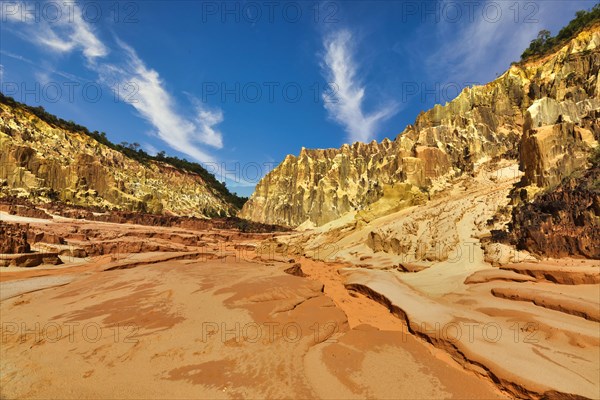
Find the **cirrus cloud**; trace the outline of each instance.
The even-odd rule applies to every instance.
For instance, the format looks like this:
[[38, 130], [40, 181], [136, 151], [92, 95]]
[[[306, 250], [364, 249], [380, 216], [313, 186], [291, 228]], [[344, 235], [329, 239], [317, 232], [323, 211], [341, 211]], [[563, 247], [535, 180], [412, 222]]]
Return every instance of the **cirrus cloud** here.
[[333, 102], [325, 93], [323, 99], [329, 117], [337, 123], [344, 127], [350, 141], [368, 141], [374, 138], [381, 123], [394, 115], [398, 109], [397, 104], [392, 102], [380, 105], [378, 109], [368, 113], [363, 110], [366, 90], [357, 74], [358, 66], [354, 58], [352, 43], [353, 38], [350, 30], [340, 30], [325, 36], [324, 43], [325, 52], [322, 63], [323, 71], [326, 79], [333, 84], [337, 91]]
[[[86, 60], [85, 67], [98, 74], [99, 81], [112, 89], [116, 87], [133, 89], [134, 93], [121, 90], [117, 91], [121, 100], [134, 108], [140, 116], [154, 127], [155, 134], [173, 149], [204, 163], [215, 163], [214, 157], [201, 147], [204, 145], [219, 149], [223, 147], [222, 133], [216, 129], [216, 125], [223, 122], [223, 112], [219, 109], [212, 110], [195, 101], [195, 113], [188, 115], [181, 112], [172, 95], [167, 91], [165, 83], [157, 71], [147, 66], [132, 47], [115, 37], [116, 46], [111, 48], [99, 38], [94, 28], [82, 18], [81, 10], [77, 4], [73, 4], [74, 10], [71, 18], [51, 24], [45, 21], [35, 22], [12, 15], [6, 22], [23, 24], [24, 28], [19, 36], [52, 53], [63, 54], [80, 51]], [[107, 60], [110, 53], [111, 61]]]

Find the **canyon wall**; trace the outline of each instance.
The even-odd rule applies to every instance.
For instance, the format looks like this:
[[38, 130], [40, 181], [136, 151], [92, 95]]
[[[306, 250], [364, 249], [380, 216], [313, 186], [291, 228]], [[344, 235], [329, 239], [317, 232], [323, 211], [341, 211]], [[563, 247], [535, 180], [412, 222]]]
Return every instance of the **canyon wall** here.
[[[298, 156], [288, 155], [282, 163], [263, 178], [241, 212], [242, 217], [261, 222], [295, 226], [306, 223], [319, 226], [336, 219], [350, 211], [380, 215], [431, 196], [453, 178], [470, 172], [481, 163], [500, 158], [518, 158], [525, 175], [523, 185], [540, 188], [555, 184], [574, 171], [586, 167], [586, 153], [597, 144], [600, 83], [598, 76], [600, 63], [600, 28], [596, 26], [582, 32], [553, 54], [524, 64], [514, 64], [502, 75], [488, 84], [464, 89], [455, 99], [445, 105], [438, 105], [418, 116], [414, 124], [409, 126], [393, 140], [345, 145], [338, 149], [311, 150], [303, 148]], [[385, 209], [371, 210], [376, 203]]]
[[120, 210], [195, 216], [233, 215], [238, 210], [199, 175], [164, 163], [151, 160], [144, 162], [135, 160], [95, 140], [82, 132], [69, 131], [45, 122], [22, 107], [0, 103], [0, 190], [5, 194], [28, 198], [34, 201], [48, 202], [57, 200], [71, 204]]

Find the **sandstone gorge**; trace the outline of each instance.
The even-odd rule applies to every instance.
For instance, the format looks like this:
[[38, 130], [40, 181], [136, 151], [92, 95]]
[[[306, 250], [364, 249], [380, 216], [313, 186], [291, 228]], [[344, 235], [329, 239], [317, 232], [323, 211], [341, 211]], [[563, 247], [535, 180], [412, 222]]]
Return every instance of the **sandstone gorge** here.
[[20, 108], [0, 103], [0, 338], [0, 398], [345, 398], [578, 399], [597, 398], [600, 391], [600, 123], [600, 28], [580, 32], [569, 44], [535, 60], [516, 65], [490, 84], [466, 89], [452, 102], [423, 113], [394, 140], [346, 145], [339, 149], [301, 150], [299, 157], [289, 156], [259, 184], [240, 217], [203, 217], [237, 211], [200, 176], [157, 161], [141, 163], [81, 133], [59, 129]]
[[600, 110], [600, 32], [597, 26], [584, 31], [556, 52], [541, 59], [511, 66], [504, 74], [488, 84], [464, 89], [457, 98], [443, 106], [439, 105], [419, 115], [413, 125], [409, 126], [393, 140], [345, 145], [338, 149], [312, 150], [303, 148], [298, 156], [288, 155], [282, 163], [261, 180], [252, 196], [242, 209], [241, 216], [256, 221], [294, 226], [304, 224], [321, 226], [349, 212], [365, 210], [367, 214], [384, 215], [433, 196], [450, 180], [472, 171], [478, 165], [497, 158], [519, 159], [524, 174], [524, 190], [533, 194], [543, 188], [555, 184], [576, 170], [586, 167], [586, 155], [600, 137], [598, 114]]

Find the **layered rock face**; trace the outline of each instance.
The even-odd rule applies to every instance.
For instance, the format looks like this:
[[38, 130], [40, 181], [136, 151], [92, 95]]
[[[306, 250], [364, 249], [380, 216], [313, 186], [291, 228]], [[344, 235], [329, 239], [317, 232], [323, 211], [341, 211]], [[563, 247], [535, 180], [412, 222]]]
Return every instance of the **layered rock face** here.
[[[256, 221], [294, 226], [308, 222], [320, 226], [348, 212], [366, 209], [369, 214], [380, 215], [413, 203], [417, 190], [428, 196], [441, 188], [450, 179], [473, 170], [476, 165], [498, 157], [520, 158], [527, 185], [549, 186], [577, 169], [585, 166], [585, 157], [581, 157], [598, 140], [598, 124], [600, 81], [598, 74], [600, 63], [600, 28], [596, 27], [583, 32], [557, 52], [541, 60], [521, 65], [514, 65], [504, 74], [489, 84], [465, 89], [457, 98], [444, 106], [439, 105], [419, 115], [414, 125], [409, 126], [394, 140], [346, 145], [338, 149], [314, 150], [302, 149], [298, 157], [290, 155], [258, 184], [254, 194], [242, 209], [241, 216]], [[397, 189], [399, 183], [408, 184], [415, 190]], [[376, 202], [385, 209], [372, 210]], [[401, 193], [407, 193], [409, 198], [402, 197]]]
[[179, 169], [167, 164], [153, 161], [143, 164], [96, 141], [83, 133], [67, 131], [48, 124], [22, 108], [0, 104], [0, 189], [6, 193], [45, 201], [58, 200], [72, 204], [86, 206], [98, 206], [112, 209], [195, 216], [232, 215], [236, 210], [216, 190], [208, 185], [199, 175]]

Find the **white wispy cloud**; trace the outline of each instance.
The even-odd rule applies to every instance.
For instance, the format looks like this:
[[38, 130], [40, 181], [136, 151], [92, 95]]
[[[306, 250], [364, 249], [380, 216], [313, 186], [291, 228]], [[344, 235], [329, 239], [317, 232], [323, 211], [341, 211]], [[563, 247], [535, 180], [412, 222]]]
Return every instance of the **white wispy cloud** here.
[[20, 55], [10, 52], [4, 50], [0, 50], [0, 54], [1, 54], [14, 59], [25, 62], [29, 64], [35, 64], [31, 60]]
[[330, 118], [344, 127], [350, 141], [368, 141], [374, 138], [381, 123], [395, 114], [398, 108], [397, 104], [389, 102], [381, 105], [378, 109], [368, 113], [364, 111], [365, 89], [357, 75], [358, 66], [354, 58], [351, 32], [347, 30], [340, 30], [325, 36], [324, 43], [325, 51], [322, 65], [325, 77], [337, 89], [333, 100], [329, 95], [323, 94], [324, 104]]
[[[473, 82], [484, 83], [494, 78], [496, 73], [501, 73], [509, 67], [510, 62], [519, 60], [521, 54], [541, 29], [552, 29], [554, 34], [574, 17], [575, 11], [593, 6], [594, 1], [575, 1], [533, 2], [526, 0], [517, 0], [513, 2], [497, 2], [479, 3], [474, 9], [472, 18], [465, 13], [457, 23], [443, 17], [433, 28], [429, 22], [422, 28], [434, 34], [439, 47], [424, 58], [424, 66], [434, 79], [446, 82], [450, 80], [461, 84]], [[453, 0], [445, 0], [439, 4], [443, 11], [446, 2], [450, 6], [463, 5]], [[421, 42], [417, 39], [416, 43], [417, 47]], [[428, 32], [420, 32], [426, 36]]]
[[44, 18], [39, 18], [36, 22], [32, 17], [26, 18], [22, 11], [32, 7], [25, 2], [15, 2], [11, 4], [15, 9], [11, 8], [11, 12], [5, 12], [3, 18], [11, 22], [18, 22], [24, 24], [24, 28], [19, 35], [22, 39], [29, 41], [49, 51], [61, 53], [67, 53], [76, 49], [81, 50], [88, 61], [92, 61], [96, 58], [108, 55], [109, 50], [96, 35], [94, 28], [82, 18], [82, 11], [76, 3], [72, 4], [72, 12], [51, 22]]
[[[503, 17], [494, 22], [477, 13], [473, 22], [460, 24], [452, 23], [442, 20], [437, 26], [437, 43], [443, 44], [425, 60], [426, 65], [433, 75], [445, 79], [450, 79], [462, 85], [468, 82], [486, 82], [491, 78], [490, 74], [501, 72], [508, 66], [505, 60], [511, 57], [510, 53], [523, 49], [523, 45], [537, 28], [532, 24], [521, 26], [516, 30], [515, 21], [507, 16], [509, 3], [503, 6], [502, 2], [496, 2], [497, 7], [507, 8], [502, 12]], [[513, 57], [516, 61], [519, 57]]]
[[213, 128], [224, 119], [221, 112], [199, 111], [199, 115], [193, 120], [188, 119], [176, 112], [176, 104], [171, 95], [167, 92], [158, 72], [146, 66], [137, 54], [133, 48], [122, 42], [117, 40], [119, 46], [125, 56], [125, 60], [118, 64], [101, 64], [94, 67], [98, 73], [102, 82], [108, 85], [116, 85], [120, 88], [128, 87], [132, 88], [130, 92], [119, 91], [121, 99], [135, 108], [142, 117], [155, 127], [157, 136], [167, 143], [170, 147], [203, 162], [214, 162], [214, 158], [199, 147], [198, 143], [208, 144], [216, 148], [222, 148], [222, 134]]
[[214, 127], [224, 121], [223, 112], [220, 110], [211, 110], [201, 105], [197, 105], [196, 110], [198, 115], [196, 119], [197, 125], [201, 133], [200, 140], [206, 144], [218, 148], [223, 148], [222, 136], [221, 132], [217, 131]]
[[71, 81], [84, 82], [88, 83], [85, 78], [72, 74], [62, 71], [58, 70], [50, 66], [45, 66], [46, 63], [35, 62], [31, 60], [20, 55], [9, 52], [4, 50], [0, 50], [0, 54], [14, 59], [30, 65], [34, 66], [42, 72], [55, 75], [60, 76]]
[[145, 142], [143, 144], [142, 142], [142, 147], [148, 154], [152, 155], [156, 155], [158, 152], [158, 150], [152, 144]]
[[49, 72], [44, 70], [41, 70], [34, 73], [34, 76], [37, 82], [42, 86], [47, 85], [53, 81]]
[[[157, 71], [147, 66], [132, 47], [116, 38], [117, 47], [111, 49], [100, 40], [92, 26], [83, 19], [80, 8], [75, 4], [74, 8], [73, 19], [51, 24], [42, 21], [34, 24], [23, 19], [12, 18], [8, 21], [24, 23], [27, 32], [21, 36], [44, 49], [59, 54], [80, 51], [87, 61], [86, 67], [98, 74], [100, 82], [110, 87], [129, 88], [134, 91], [118, 91], [121, 100], [135, 108], [139, 115], [154, 127], [156, 135], [174, 149], [203, 163], [215, 163], [215, 158], [200, 146], [206, 145], [219, 149], [223, 147], [222, 133], [215, 128], [223, 119], [223, 112], [219, 109], [210, 109], [194, 100], [195, 114], [189, 117], [183, 114], [172, 96], [166, 89], [166, 85]], [[111, 59], [119, 60], [108, 62], [106, 56], [113, 51]], [[9, 56], [31, 62], [23, 57], [13, 54]]]

